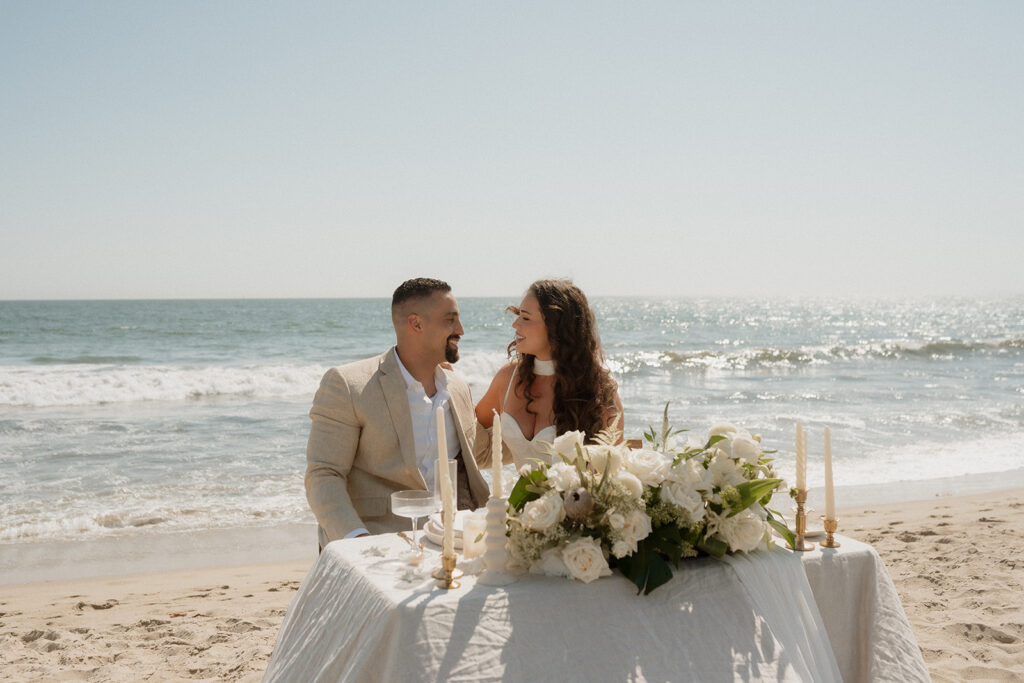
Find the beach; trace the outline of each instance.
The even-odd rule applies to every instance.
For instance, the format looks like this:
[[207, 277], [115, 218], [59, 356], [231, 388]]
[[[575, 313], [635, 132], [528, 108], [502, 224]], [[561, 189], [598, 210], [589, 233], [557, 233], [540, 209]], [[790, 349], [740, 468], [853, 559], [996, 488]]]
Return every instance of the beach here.
[[[315, 522], [305, 499], [302, 474], [310, 403], [325, 369], [380, 353], [395, 342], [387, 302], [379, 299], [312, 299], [304, 300], [219, 300], [0, 302], [0, 318], [9, 332], [0, 352], [0, 678], [6, 680], [260, 680], [291, 596], [316, 557]], [[808, 505], [823, 510], [823, 428], [830, 427], [841, 532], [874, 545], [888, 566], [935, 680], [1022, 680], [1024, 615], [1019, 607], [1023, 568], [1016, 560], [1024, 527], [1024, 409], [1024, 299], [1018, 296], [984, 300], [889, 301], [594, 298], [603, 344], [626, 411], [626, 433], [634, 438], [661, 421], [667, 402], [671, 427], [693, 430], [680, 437], [705, 441], [709, 427], [727, 421], [762, 436], [783, 478], [793, 484], [795, 424], [809, 431]], [[516, 298], [459, 298], [465, 329], [457, 370], [480, 398], [503, 362], [511, 331], [504, 309]]]
[[[0, 676], [4, 680], [164, 681], [187, 680], [259, 681], [271, 655], [277, 632], [290, 601], [312, 563], [311, 557], [286, 561], [185, 569], [118, 576], [15, 584], [0, 587]], [[919, 501], [839, 509], [840, 532], [873, 545], [886, 563], [934, 681], [987, 680], [1024, 681], [1024, 562], [1019, 558], [1024, 534], [1024, 488], [964, 496], [935, 496]]]

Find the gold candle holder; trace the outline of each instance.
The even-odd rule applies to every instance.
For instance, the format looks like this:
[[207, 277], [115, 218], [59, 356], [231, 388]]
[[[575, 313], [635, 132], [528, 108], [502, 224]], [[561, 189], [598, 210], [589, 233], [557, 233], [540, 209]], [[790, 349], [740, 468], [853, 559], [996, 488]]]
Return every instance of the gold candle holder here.
[[793, 549], [797, 551], [808, 551], [813, 550], [815, 546], [805, 541], [806, 527], [806, 518], [805, 505], [807, 497], [807, 491], [805, 490], [797, 490], [796, 498], [797, 508], [795, 521], [796, 531], [796, 537]]
[[442, 566], [433, 572], [432, 576], [437, 579], [437, 586], [444, 589], [451, 589], [458, 588], [462, 585], [457, 579], [463, 576], [463, 571], [456, 568], [456, 555], [442, 556]]
[[834, 533], [837, 529], [837, 519], [831, 520], [828, 519], [823, 516], [822, 518], [824, 527], [826, 534], [826, 538], [824, 543], [820, 543], [819, 546], [823, 548], [836, 548], [840, 547], [840, 544], [834, 540]]

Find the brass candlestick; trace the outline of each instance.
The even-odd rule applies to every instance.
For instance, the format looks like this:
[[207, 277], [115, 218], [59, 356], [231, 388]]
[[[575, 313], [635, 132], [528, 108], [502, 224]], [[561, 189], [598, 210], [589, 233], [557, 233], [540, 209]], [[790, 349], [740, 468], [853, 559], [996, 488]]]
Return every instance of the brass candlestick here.
[[442, 567], [434, 572], [432, 576], [438, 579], [437, 586], [444, 589], [451, 589], [458, 588], [462, 585], [457, 579], [463, 575], [463, 571], [456, 568], [456, 555], [442, 556]]
[[820, 543], [819, 546], [823, 548], [836, 548], [840, 547], [840, 544], [834, 540], [834, 533], [837, 528], [837, 519], [832, 520], [822, 517], [825, 531], [826, 533], [826, 539], [824, 543]]
[[793, 549], [799, 551], [809, 551], [814, 549], [814, 545], [806, 543], [805, 539], [806, 529], [806, 518], [805, 505], [807, 497], [807, 491], [798, 489], [796, 496], [797, 508], [795, 521], [796, 531], [796, 535], [795, 544]]
[[[446, 573], [443, 567], [444, 559], [442, 556], [442, 567], [436, 568], [431, 574], [432, 577], [441, 581], [446, 579]], [[458, 579], [464, 576], [463, 570], [456, 568], [451, 569], [451, 577], [454, 579]], [[452, 559], [453, 567], [454, 567], [455, 557], [453, 554]]]

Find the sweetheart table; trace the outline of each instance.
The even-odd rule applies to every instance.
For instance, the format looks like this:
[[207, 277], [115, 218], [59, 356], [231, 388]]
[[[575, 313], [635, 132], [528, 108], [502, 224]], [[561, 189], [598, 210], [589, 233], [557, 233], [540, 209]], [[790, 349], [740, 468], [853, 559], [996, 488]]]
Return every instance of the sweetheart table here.
[[[527, 576], [504, 588], [478, 585], [474, 576], [463, 576], [461, 589], [441, 590], [427, 575], [413, 575], [400, 557], [409, 547], [393, 533], [333, 542], [324, 549], [293, 599], [279, 633], [264, 681], [745, 681], [760, 680], [929, 681], [928, 673], [889, 575], [873, 547], [842, 536], [840, 548], [796, 553], [779, 549], [717, 560], [706, 558], [683, 562], [670, 581], [647, 596], [638, 595], [634, 585], [617, 573], [588, 585], [562, 578]], [[430, 569], [439, 563], [436, 552], [426, 561]]]

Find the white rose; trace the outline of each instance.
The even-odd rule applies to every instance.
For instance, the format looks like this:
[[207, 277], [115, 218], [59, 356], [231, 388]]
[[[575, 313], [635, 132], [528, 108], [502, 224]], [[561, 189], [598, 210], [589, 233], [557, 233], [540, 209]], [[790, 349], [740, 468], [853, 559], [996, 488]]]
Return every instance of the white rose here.
[[764, 543], [769, 531], [769, 525], [753, 510], [749, 508], [731, 517], [714, 515], [711, 525], [715, 535], [728, 544], [733, 551], [750, 552]]
[[558, 491], [565, 491], [581, 486], [579, 473], [575, 466], [564, 462], [558, 462], [549, 467], [546, 472], [548, 484]]
[[711, 447], [710, 452], [712, 456], [718, 453], [723, 453], [731, 457], [733, 457], [732, 440], [727, 437], [717, 442]]
[[551, 446], [553, 453], [563, 456], [573, 461], [577, 456], [576, 446], [584, 447], [585, 433], [581, 431], [568, 431], [556, 437]]
[[723, 436], [730, 438], [732, 434], [737, 433], [737, 427], [731, 423], [723, 422], [715, 425], [708, 431], [708, 438], [715, 436]]
[[648, 449], [641, 450], [630, 450], [623, 460], [624, 467], [637, 477], [644, 485], [657, 487], [664, 480], [671, 465], [671, 459], [656, 451]]
[[751, 438], [743, 437], [737, 437], [732, 440], [732, 456], [752, 465], [756, 465], [761, 455], [761, 449], [759, 444]]
[[530, 568], [530, 573], [534, 575], [540, 575], [562, 577], [570, 577], [569, 571], [562, 559], [561, 550], [557, 547], [544, 550], [540, 557]]
[[623, 455], [620, 447], [612, 445], [589, 445], [584, 453], [590, 466], [590, 468], [602, 476], [607, 468], [609, 474], [613, 474], [621, 468], [623, 464]]
[[561, 551], [562, 560], [572, 577], [584, 583], [589, 583], [603, 576], [611, 575], [611, 572], [598, 541], [590, 537], [582, 537], [575, 541], [568, 543]]
[[728, 486], [735, 486], [742, 483], [746, 480], [736, 462], [724, 453], [719, 452], [712, 459], [707, 469], [711, 476], [712, 482], [715, 487], [722, 488]]
[[612, 555], [618, 558], [626, 557], [632, 554], [636, 550], [623, 540], [619, 540], [614, 543], [612, 547]]
[[614, 474], [621, 466], [623, 457], [621, 447], [609, 446], [589, 445], [584, 452], [587, 460], [593, 470], [603, 476], [607, 468], [609, 475]]
[[613, 475], [616, 482], [625, 488], [633, 500], [639, 500], [643, 495], [643, 484], [636, 476], [626, 470], [621, 470]]
[[622, 529], [625, 524], [625, 518], [621, 513], [614, 512], [607, 515], [607, 521], [610, 527], [615, 530]]
[[529, 529], [539, 532], [544, 532], [552, 526], [562, 521], [565, 517], [565, 513], [562, 498], [557, 492], [551, 492], [539, 498], [526, 503], [520, 516], [522, 523]]
[[694, 457], [681, 462], [670, 469], [668, 479], [685, 483], [689, 485], [694, 489], [701, 492], [710, 492], [713, 486], [710, 472], [704, 467], [701, 458]]
[[634, 510], [626, 517], [625, 524], [621, 532], [621, 536], [631, 547], [634, 552], [637, 546], [637, 542], [644, 539], [651, 533], [652, 527], [650, 517], [642, 511], [638, 510]]
[[703, 519], [705, 512], [704, 502], [700, 492], [687, 482], [668, 480], [661, 486], [661, 498], [668, 502], [678, 506], [687, 513], [691, 522], [696, 523]]

